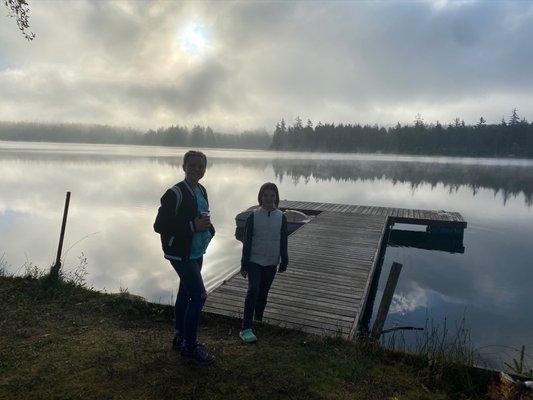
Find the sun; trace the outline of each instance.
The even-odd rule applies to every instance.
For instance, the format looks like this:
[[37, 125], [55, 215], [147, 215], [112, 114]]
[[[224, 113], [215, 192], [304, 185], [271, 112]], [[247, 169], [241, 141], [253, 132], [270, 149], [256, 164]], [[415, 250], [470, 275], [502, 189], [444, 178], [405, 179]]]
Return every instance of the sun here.
[[209, 48], [208, 33], [204, 26], [196, 22], [190, 22], [185, 26], [180, 35], [181, 43], [186, 52], [193, 54], [200, 54], [205, 53], [208, 48]]

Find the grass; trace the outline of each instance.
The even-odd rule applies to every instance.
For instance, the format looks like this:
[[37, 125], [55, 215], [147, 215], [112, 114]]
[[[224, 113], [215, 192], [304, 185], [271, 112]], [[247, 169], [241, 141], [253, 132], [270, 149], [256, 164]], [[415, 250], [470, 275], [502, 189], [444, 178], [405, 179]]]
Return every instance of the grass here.
[[26, 277], [0, 277], [0, 399], [255, 399], [415, 399], [480, 398], [484, 387], [450, 385], [444, 378], [436, 381], [428, 362], [421, 357], [388, 351], [373, 343], [363, 341], [353, 342], [332, 338], [328, 339], [265, 325], [257, 325], [258, 344], [245, 346], [238, 338], [239, 320], [204, 313], [199, 334], [200, 338], [217, 357], [217, 363], [208, 367], [185, 366], [181, 364], [178, 354], [170, 350], [170, 341], [173, 329], [171, 307], [148, 303], [124, 291], [119, 294], [106, 294], [85, 288], [78, 284], [62, 281], [56, 285], [50, 285], [45, 277], [34, 274]]
[[426, 318], [425, 326], [421, 332], [415, 331], [415, 342], [408, 344], [402, 330], [394, 331], [390, 334], [382, 336], [381, 340], [382, 346], [392, 351], [405, 351], [415, 354], [424, 359], [428, 360], [428, 365], [430, 380], [438, 380], [446, 383], [448, 390], [461, 390], [474, 391], [477, 384], [477, 378], [472, 376], [471, 370], [475, 365], [474, 348], [472, 344], [469, 331], [466, 327], [465, 316], [453, 327], [450, 327], [446, 317], [440, 325], [431, 318]]
[[505, 363], [506, 366], [513, 372], [520, 375], [530, 377], [528, 378], [533, 378], [533, 368], [529, 367], [527, 360], [525, 358], [525, 346], [522, 346], [520, 350], [519, 357], [513, 359], [511, 363]]

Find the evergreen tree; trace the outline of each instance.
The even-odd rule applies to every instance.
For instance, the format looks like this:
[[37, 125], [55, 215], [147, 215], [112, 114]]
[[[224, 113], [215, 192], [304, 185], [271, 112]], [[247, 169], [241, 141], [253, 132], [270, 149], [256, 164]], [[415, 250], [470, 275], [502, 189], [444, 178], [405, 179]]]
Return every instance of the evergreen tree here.
[[509, 120], [509, 125], [514, 127], [518, 125], [520, 121], [520, 116], [519, 118], [517, 110], [515, 107], [512, 111], [512, 113]]
[[423, 128], [425, 127], [423, 118], [422, 117], [420, 113], [417, 113], [415, 117], [414, 124], [415, 128]]
[[274, 150], [279, 150], [283, 149], [282, 136], [281, 122], [277, 122], [275, 130], [273, 136], [272, 144], [271, 144], [270, 148]]
[[300, 117], [298, 115], [295, 120], [294, 129], [297, 130], [301, 130], [303, 127], [302, 121]]

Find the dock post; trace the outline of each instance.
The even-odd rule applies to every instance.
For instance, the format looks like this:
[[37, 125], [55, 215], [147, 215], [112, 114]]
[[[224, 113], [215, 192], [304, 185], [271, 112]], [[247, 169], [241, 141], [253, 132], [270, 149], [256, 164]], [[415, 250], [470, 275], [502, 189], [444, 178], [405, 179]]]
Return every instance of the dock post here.
[[378, 339], [381, 334], [390, 306], [400, 274], [402, 268], [402, 264], [395, 262], [393, 262], [389, 276], [386, 285], [379, 307], [375, 322], [374, 322], [371, 333], [371, 337]]
[[61, 255], [64, 237], [68, 212], [69, 205], [71, 192], [67, 190], [66, 196], [63, 217], [58, 248], [55, 264], [51, 268], [50, 273], [50, 277], [52, 281], [57, 282], [59, 276], [59, 272], [61, 265]]
[[[370, 323], [372, 316], [375, 299], [378, 288], [387, 246], [392, 232], [391, 226], [390, 224], [387, 228], [379, 250], [379, 257], [371, 279], [371, 283], [368, 292], [367, 297], [359, 324], [359, 333], [363, 336], [368, 336], [370, 332]], [[390, 218], [388, 222], [390, 222]]]

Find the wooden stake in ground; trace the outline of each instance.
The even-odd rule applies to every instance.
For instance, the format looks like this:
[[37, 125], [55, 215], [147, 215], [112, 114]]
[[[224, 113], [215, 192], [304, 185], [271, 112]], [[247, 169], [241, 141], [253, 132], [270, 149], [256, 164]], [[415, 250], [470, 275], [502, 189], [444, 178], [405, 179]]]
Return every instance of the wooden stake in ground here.
[[58, 248], [56, 260], [55, 264], [51, 268], [50, 272], [50, 276], [53, 281], [57, 281], [59, 277], [59, 272], [61, 265], [61, 255], [65, 231], [69, 205], [71, 192], [67, 190], [65, 203], [62, 223]]
[[402, 264], [395, 262], [393, 262], [383, 295], [380, 304], [376, 318], [371, 332], [371, 336], [378, 339], [381, 334], [390, 306], [392, 300], [402, 267]]

